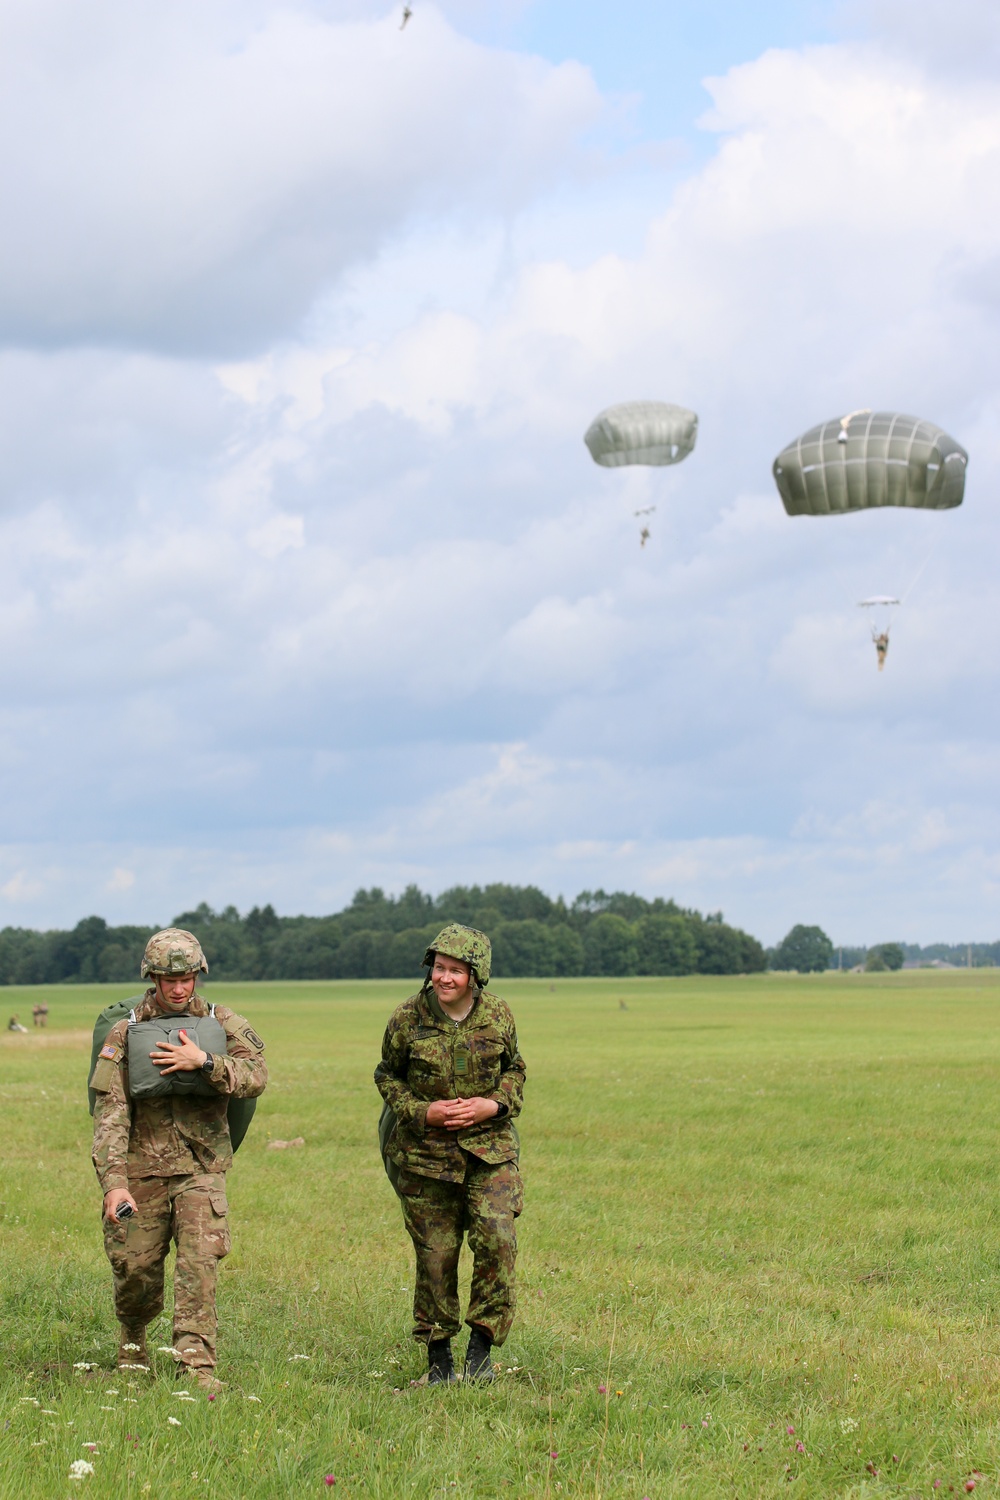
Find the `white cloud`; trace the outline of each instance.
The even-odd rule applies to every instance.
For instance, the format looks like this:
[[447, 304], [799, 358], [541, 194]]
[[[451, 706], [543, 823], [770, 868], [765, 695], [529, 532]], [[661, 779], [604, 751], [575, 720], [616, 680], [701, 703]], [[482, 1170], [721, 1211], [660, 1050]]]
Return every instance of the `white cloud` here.
[[32, 878], [23, 870], [19, 870], [0, 887], [0, 894], [9, 901], [17, 903], [28, 901], [40, 895], [43, 889], [42, 883]]
[[382, 237], [411, 216], [471, 203], [512, 211], [563, 170], [573, 139], [598, 113], [599, 99], [585, 68], [493, 51], [463, 39], [430, 4], [421, 7], [420, 25], [400, 33], [395, 9], [377, 19], [333, 20], [316, 7], [236, 6], [224, 0], [180, 0], [171, 6], [98, 0], [83, 12], [69, 0], [8, 4], [0, 18], [0, 166], [7, 223], [0, 255], [0, 331], [20, 343], [119, 341], [171, 349], [253, 349], [294, 326], [332, 275], [375, 251]]
[[[314, 50], [335, 79], [350, 65], [369, 86], [398, 22], [344, 24], [307, 12], [251, 11], [254, 27], [214, 6], [165, 18], [162, 64], [128, 25], [107, 68], [150, 74], [151, 122], [171, 119], [165, 91], [193, 69], [192, 120], [206, 136], [204, 173], [177, 189], [116, 249], [119, 202], [95, 189], [91, 259], [64, 240], [53, 339], [75, 336], [86, 304], [102, 337], [211, 348], [211, 359], [117, 353], [112, 347], [0, 356], [0, 391], [14, 416], [2, 455], [9, 484], [0, 523], [0, 772], [11, 870], [51, 870], [29, 901], [12, 885], [21, 920], [74, 919], [97, 901], [92, 869], [143, 870], [142, 883], [113, 889], [116, 911], [152, 920], [206, 899], [329, 910], [361, 883], [532, 880], [571, 895], [584, 886], [633, 885], [707, 906], [772, 940], [798, 920], [820, 920], [843, 939], [990, 934], [999, 875], [992, 743], [998, 726], [991, 494], [1000, 478], [1000, 406], [994, 371], [998, 311], [989, 280], [1000, 259], [1000, 101], [898, 57], [852, 45], [770, 53], [712, 84], [719, 148], [708, 164], [671, 196], [664, 191], [641, 252], [589, 256], [570, 243], [544, 262], [522, 257], [516, 215], [496, 228], [517, 163], [526, 161], [553, 118], [552, 148], [523, 191], [537, 191], [546, 174], [573, 162], [578, 123], [598, 106], [580, 70], [555, 71], [462, 42], [429, 10], [397, 100], [397, 60], [371, 97], [393, 94], [385, 122], [367, 97], [319, 99], [317, 63], [303, 62], [303, 102], [275, 126], [277, 105], [293, 96], [291, 64]], [[797, 430], [866, 403], [916, 410], [948, 425], [972, 452], [967, 506], [953, 514], [788, 521], [769, 480], [772, 457]], [[649, 393], [693, 405], [702, 415], [698, 449], [678, 470], [608, 473], [592, 465], [580, 439], [590, 415], [611, 400]], [[895, 624], [883, 674], [855, 600], [904, 588], [934, 552]], [[439, 91], [398, 162], [393, 154], [413, 87]], [[464, 118], [481, 92], [482, 120], [453, 155], [445, 115]], [[290, 242], [301, 229], [317, 256], [288, 289]], [[11, 271], [36, 320], [47, 271]], [[251, 80], [267, 75], [258, 124], [244, 137]], [[227, 329], [250, 329], [252, 356], [229, 358]], [[205, 311], [238, 258], [235, 291], [206, 322]], [[644, 550], [633, 510], [653, 503], [652, 537]], [[232, 162], [216, 215], [199, 206]], [[23, 11], [22, 50], [42, 45], [31, 13]], [[59, 55], [46, 78], [47, 99], [70, 65]], [[323, 111], [350, 108], [351, 139]], [[357, 243], [336, 238], [358, 206]], [[259, 315], [245, 316], [247, 288], [261, 287]]]

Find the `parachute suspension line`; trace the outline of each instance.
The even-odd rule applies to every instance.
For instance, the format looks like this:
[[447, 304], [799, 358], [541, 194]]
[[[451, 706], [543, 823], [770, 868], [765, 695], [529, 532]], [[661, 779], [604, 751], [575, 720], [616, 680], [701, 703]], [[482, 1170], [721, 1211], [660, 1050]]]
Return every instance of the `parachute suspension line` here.
[[939, 542], [936, 541], [928, 553], [911, 582], [901, 596], [901, 603], [905, 602], [909, 595], [915, 587], [927, 566], [935, 554], [938, 548]]

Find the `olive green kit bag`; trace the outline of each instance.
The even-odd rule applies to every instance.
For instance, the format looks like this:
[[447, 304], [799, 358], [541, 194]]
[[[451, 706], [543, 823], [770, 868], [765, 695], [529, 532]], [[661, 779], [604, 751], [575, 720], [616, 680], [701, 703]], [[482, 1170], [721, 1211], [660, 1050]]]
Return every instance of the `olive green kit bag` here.
[[[207, 1097], [218, 1093], [200, 1071], [163, 1076], [148, 1054], [163, 1041], [179, 1044], [181, 1028], [202, 1050], [224, 1056], [228, 1050], [228, 1041], [224, 1028], [215, 1017], [213, 1005], [208, 1017], [157, 1018], [140, 1022], [130, 1021], [127, 1039], [130, 1095], [138, 1099], [178, 1095]], [[109, 1032], [117, 1022], [133, 1016], [135, 1007], [143, 1001], [144, 995], [111, 1004], [101, 1012], [94, 1027], [90, 1073], [91, 1077]], [[235, 1153], [245, 1136], [256, 1109], [257, 1100], [229, 1097], [227, 1114], [232, 1147]], [[90, 1114], [94, 1113], [97, 1093], [88, 1086]]]

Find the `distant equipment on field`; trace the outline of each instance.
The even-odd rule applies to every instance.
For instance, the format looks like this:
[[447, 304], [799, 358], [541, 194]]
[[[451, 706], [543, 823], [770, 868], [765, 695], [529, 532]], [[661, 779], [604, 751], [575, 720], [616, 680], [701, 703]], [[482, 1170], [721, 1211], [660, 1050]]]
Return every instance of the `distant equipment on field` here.
[[[698, 418], [695, 412], [671, 403], [643, 400], [617, 404], [600, 412], [591, 423], [583, 438], [594, 462], [605, 468], [616, 468], [635, 465], [670, 466], [682, 462], [694, 449], [697, 437]], [[649, 526], [642, 526], [639, 543], [643, 548], [650, 535]]]
[[924, 419], [898, 413], [861, 409], [817, 425], [786, 446], [773, 462], [773, 476], [788, 515], [831, 516], [884, 507], [947, 510], [962, 504], [968, 453], [941, 428]]

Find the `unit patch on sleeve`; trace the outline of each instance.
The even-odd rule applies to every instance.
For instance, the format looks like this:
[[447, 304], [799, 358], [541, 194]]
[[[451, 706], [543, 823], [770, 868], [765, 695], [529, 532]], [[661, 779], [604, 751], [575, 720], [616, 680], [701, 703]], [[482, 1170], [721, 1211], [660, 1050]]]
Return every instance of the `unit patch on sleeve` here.
[[262, 1052], [264, 1049], [264, 1042], [254, 1030], [249, 1026], [245, 1026], [240, 1033], [245, 1040], [253, 1047]]

